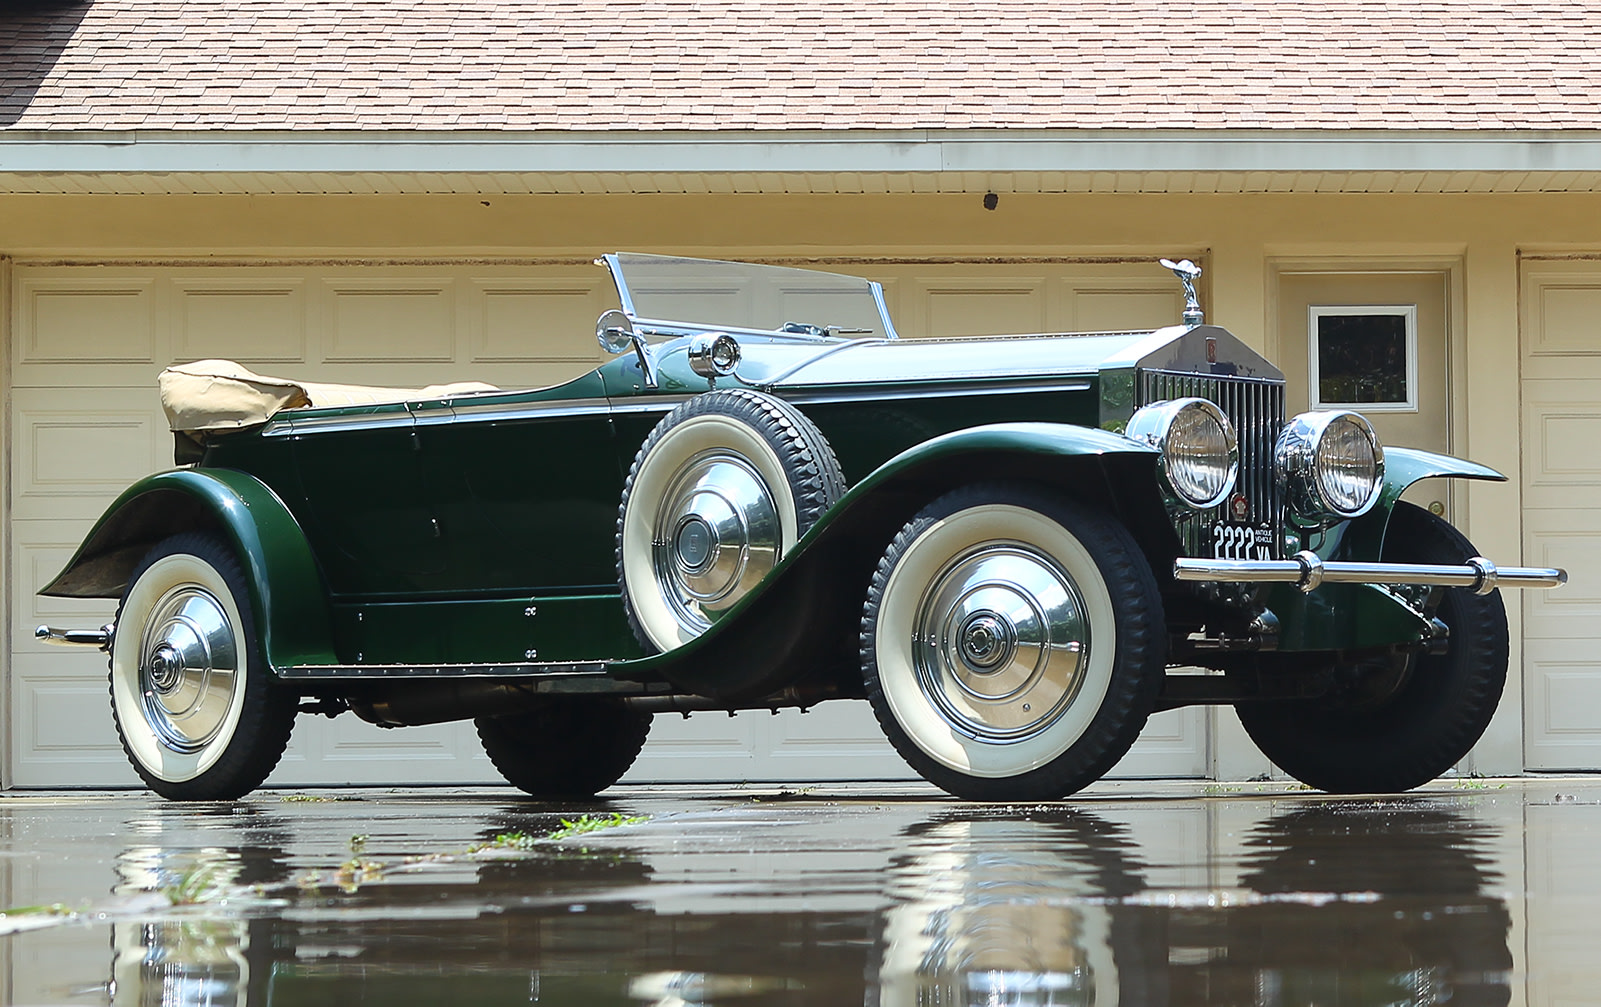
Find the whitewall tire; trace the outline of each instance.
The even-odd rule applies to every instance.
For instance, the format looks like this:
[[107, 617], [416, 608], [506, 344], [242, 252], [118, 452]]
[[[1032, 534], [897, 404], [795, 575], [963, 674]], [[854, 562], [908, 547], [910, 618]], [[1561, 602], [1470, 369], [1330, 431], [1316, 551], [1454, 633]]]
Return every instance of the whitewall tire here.
[[137, 772], [153, 790], [167, 797], [182, 800], [237, 799], [259, 785], [276, 765], [288, 742], [296, 709], [296, 696], [275, 682], [259, 646], [242, 570], [233, 552], [214, 537], [186, 532], [157, 545], [135, 570], [120, 604], [110, 656], [110, 689], [114, 718], [124, 749]]
[[870, 701], [886, 734], [915, 770], [958, 796], [994, 800], [1035, 800], [1059, 798], [1098, 779], [1129, 749], [1152, 709], [1164, 670], [1161, 602], [1148, 564], [1125, 528], [1107, 516], [1029, 486], [996, 484], [965, 487], [935, 500], [903, 528], [878, 565], [864, 609], [861, 637], [863, 672]]

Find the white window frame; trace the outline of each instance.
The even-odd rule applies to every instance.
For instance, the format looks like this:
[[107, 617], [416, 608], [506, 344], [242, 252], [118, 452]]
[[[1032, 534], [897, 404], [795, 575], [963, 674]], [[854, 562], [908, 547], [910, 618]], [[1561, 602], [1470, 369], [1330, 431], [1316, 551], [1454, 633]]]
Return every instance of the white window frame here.
[[[1348, 409], [1364, 412], [1418, 412], [1417, 304], [1403, 305], [1309, 305], [1308, 310], [1308, 340], [1309, 396], [1311, 409]], [[1356, 403], [1323, 401], [1320, 394], [1319, 319], [1328, 316], [1358, 316], [1399, 315], [1404, 317], [1406, 348], [1406, 381], [1407, 399], [1403, 402], [1366, 402]]]

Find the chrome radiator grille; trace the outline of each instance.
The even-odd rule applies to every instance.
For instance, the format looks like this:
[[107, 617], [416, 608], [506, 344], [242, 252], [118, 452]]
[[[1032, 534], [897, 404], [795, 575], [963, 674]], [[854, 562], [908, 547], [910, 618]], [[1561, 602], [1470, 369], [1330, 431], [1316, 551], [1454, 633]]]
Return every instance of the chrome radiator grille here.
[[1178, 529], [1188, 555], [1214, 556], [1214, 526], [1220, 522], [1268, 530], [1271, 538], [1264, 552], [1253, 553], [1250, 558], [1282, 558], [1282, 507], [1273, 472], [1273, 447], [1285, 420], [1284, 383], [1276, 379], [1219, 376], [1148, 369], [1139, 374], [1136, 406], [1183, 397], [1202, 397], [1215, 403], [1227, 414], [1237, 431], [1240, 456], [1236, 496], [1243, 495], [1247, 508], [1243, 518], [1235, 513], [1234, 498], [1214, 509], [1193, 513]]

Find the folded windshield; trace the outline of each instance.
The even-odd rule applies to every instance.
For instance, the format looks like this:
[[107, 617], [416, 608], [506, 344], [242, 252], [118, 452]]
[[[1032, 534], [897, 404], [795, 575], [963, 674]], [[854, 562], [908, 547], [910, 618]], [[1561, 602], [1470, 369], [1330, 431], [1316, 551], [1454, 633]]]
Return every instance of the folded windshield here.
[[613, 274], [625, 311], [634, 318], [687, 323], [698, 327], [782, 331], [815, 336], [829, 335], [868, 339], [894, 338], [895, 332], [883, 304], [880, 285], [861, 278], [806, 269], [633, 253], [616, 253], [603, 259]]

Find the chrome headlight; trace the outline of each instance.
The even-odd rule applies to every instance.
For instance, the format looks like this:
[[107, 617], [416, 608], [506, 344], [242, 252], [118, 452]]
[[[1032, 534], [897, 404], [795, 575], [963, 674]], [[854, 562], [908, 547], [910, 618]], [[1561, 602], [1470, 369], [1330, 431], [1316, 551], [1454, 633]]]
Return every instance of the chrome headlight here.
[[1127, 436], [1155, 446], [1161, 451], [1160, 470], [1168, 490], [1184, 503], [1199, 509], [1214, 507], [1222, 502], [1235, 487], [1239, 457], [1236, 433], [1230, 420], [1215, 403], [1201, 398], [1189, 397], [1153, 403], [1138, 410], [1131, 418], [1126, 429]]
[[1319, 411], [1300, 414], [1289, 421], [1281, 432], [1275, 446], [1275, 467], [1291, 508], [1299, 517], [1318, 522], [1334, 519], [1356, 517], [1367, 512], [1378, 500], [1384, 472], [1383, 449], [1369, 422], [1360, 414], [1346, 411]]

